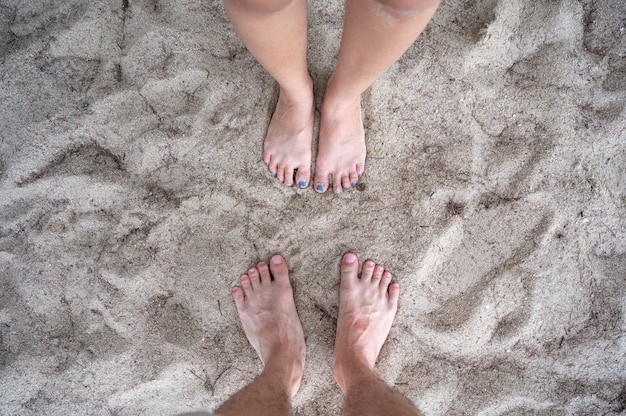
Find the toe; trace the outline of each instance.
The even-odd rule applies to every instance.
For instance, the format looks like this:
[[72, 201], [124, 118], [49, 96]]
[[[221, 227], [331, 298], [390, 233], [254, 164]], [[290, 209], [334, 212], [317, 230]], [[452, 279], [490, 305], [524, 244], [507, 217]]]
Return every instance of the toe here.
[[245, 293], [250, 293], [251, 289], [252, 291], [251, 283], [250, 279], [248, 275], [242, 275], [240, 278], [240, 282], [243, 289]]
[[381, 292], [386, 293], [388, 292], [390, 283], [391, 283], [393, 277], [392, 277], [391, 273], [390, 273], [386, 271], [382, 274], [382, 277], [380, 281], [380, 286]]
[[284, 171], [284, 183], [285, 185], [290, 187], [293, 185], [294, 181], [294, 170], [291, 168], [285, 168]]
[[372, 280], [377, 282], [381, 280], [383, 275], [384, 269], [381, 265], [377, 265], [374, 267], [374, 271], [372, 276]]
[[276, 169], [274, 172], [276, 173], [276, 177], [280, 182], [284, 183], [285, 177], [285, 171], [283, 166], [277, 164]]
[[349, 176], [350, 184], [353, 188], [354, 187], [357, 185], [359, 177], [355, 170], [354, 171], [350, 173], [350, 178]]
[[343, 191], [341, 181], [338, 177], [336, 180], [333, 180], [333, 190], [335, 194], [339, 194]]
[[341, 183], [344, 190], [349, 190], [351, 187], [351, 181], [349, 175], [344, 175], [342, 178]]
[[389, 291], [388, 289], [389, 296], [389, 300], [391, 304], [391, 307], [395, 310], [397, 307], [400, 292], [400, 288], [398, 283], [394, 282], [389, 285]]
[[295, 176], [296, 178], [296, 182], [299, 188], [306, 188], [308, 185], [310, 178], [310, 168], [298, 168], [298, 169]]
[[260, 276], [260, 280], [262, 284], [267, 284], [271, 283], [271, 277], [269, 269], [267, 264], [263, 262], [261, 262], [257, 264], [257, 268], [259, 272]]
[[346, 253], [343, 257], [340, 268], [341, 274], [341, 284], [350, 284], [355, 283], [358, 279], [358, 271], [359, 267], [358, 258], [354, 253]]
[[329, 173], [325, 172], [316, 172], [314, 179], [314, 183], [315, 189], [318, 193], [324, 193], [328, 188], [328, 181]]
[[254, 289], [260, 285], [260, 276], [258, 270], [254, 268], [250, 268], [248, 271], [248, 274], [251, 288]]
[[268, 168], [272, 176], [276, 177], [277, 175], [277, 166], [271, 162]]
[[288, 266], [285, 260], [282, 256], [278, 255], [274, 255], [270, 261], [270, 269], [275, 281], [282, 284], [285, 283], [289, 283]]
[[236, 304], [237, 309], [239, 310], [243, 307], [244, 299], [244, 292], [242, 288], [240, 287], [233, 287], [232, 292], [232, 296]]
[[367, 260], [363, 265], [361, 275], [361, 280], [367, 282], [371, 281], [374, 272], [375, 266], [376, 266], [374, 262], [370, 260]]

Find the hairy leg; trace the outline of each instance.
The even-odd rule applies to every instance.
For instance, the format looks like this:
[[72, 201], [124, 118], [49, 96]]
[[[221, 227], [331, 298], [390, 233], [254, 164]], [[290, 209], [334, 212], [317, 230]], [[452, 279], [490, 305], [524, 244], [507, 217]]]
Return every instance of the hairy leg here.
[[280, 256], [275, 254], [270, 261], [269, 268], [266, 263], [260, 263], [240, 278], [241, 287], [234, 287], [232, 293], [245, 334], [264, 364], [264, 370], [256, 380], [225, 402], [216, 412], [222, 416], [267, 415], [290, 415], [290, 398], [296, 394], [301, 382], [305, 358], [305, 343], [301, 324], [295, 307], [292, 288], [289, 281], [287, 262]]
[[436, 11], [440, 0], [346, 0], [344, 28], [336, 70], [328, 84], [322, 106], [319, 145], [314, 183], [315, 189], [319, 192], [325, 192], [329, 186], [329, 176], [332, 176], [333, 188], [335, 192], [355, 186], [360, 175], [364, 172], [366, 152], [360, 102], [361, 94], [387, 69], [402, 55], [421, 33]]
[[279, 99], [265, 138], [263, 159], [273, 174], [286, 185], [291, 186], [294, 182], [294, 170], [296, 184], [301, 187], [307, 186], [310, 180], [311, 158], [311, 146], [313, 127], [314, 107], [312, 81], [307, 71], [306, 56], [307, 34], [307, 0], [224, 0], [225, 7], [235, 30], [250, 52], [272, 76], [278, 83], [280, 87]]
[[364, 262], [360, 278], [358, 258], [352, 253], [348, 253], [342, 258], [341, 271], [340, 298], [335, 351], [334, 377], [345, 396], [344, 411], [345, 415], [420, 415], [419, 411], [402, 395], [385, 384], [375, 375], [374, 366], [379, 353], [392, 325], [397, 309], [399, 294], [399, 285], [392, 282], [392, 275], [381, 266], [370, 260]]

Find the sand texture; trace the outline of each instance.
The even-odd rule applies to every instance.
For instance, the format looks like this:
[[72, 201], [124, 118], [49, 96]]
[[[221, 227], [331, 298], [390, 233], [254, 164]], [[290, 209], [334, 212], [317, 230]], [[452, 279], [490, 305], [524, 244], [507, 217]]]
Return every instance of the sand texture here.
[[[307, 364], [302, 388], [294, 400], [294, 415], [340, 415], [343, 397], [332, 379], [332, 353], [338, 305], [339, 259], [346, 250], [380, 262], [395, 275], [402, 288], [399, 314], [379, 360], [379, 375], [415, 402], [428, 415], [622, 415], [626, 405], [626, 33], [626, 1], [521, 0], [445, 1], [420, 39], [362, 98], [368, 151], [365, 177], [355, 190], [338, 195], [286, 188], [274, 180], [262, 162], [262, 141], [277, 98], [278, 87], [238, 40], [219, 1], [179, 0], [0, 0], [0, 415], [166, 415], [194, 409], [213, 409], [257, 376], [262, 366], [242, 330], [229, 292], [245, 269], [280, 252], [288, 260], [307, 343]], [[310, 1], [309, 62], [315, 85], [317, 110], [336, 59], [342, 27], [343, 1]]]

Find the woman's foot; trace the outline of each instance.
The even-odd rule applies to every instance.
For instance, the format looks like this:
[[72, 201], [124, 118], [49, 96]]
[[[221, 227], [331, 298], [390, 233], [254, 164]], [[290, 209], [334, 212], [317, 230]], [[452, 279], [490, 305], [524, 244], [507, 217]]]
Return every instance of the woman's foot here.
[[360, 277], [358, 257], [352, 253], [346, 253], [342, 259], [339, 310], [335, 348], [334, 377], [344, 394], [349, 389], [352, 383], [357, 382], [360, 376], [365, 372], [372, 372], [377, 358], [391, 328], [396, 313], [400, 289], [398, 283], [392, 283], [392, 275], [381, 266], [370, 260], [364, 261]]
[[361, 114], [360, 95], [348, 97], [338, 95], [331, 79], [328, 86], [322, 107], [319, 140], [315, 171], [314, 186], [316, 191], [322, 193], [329, 189], [332, 176], [332, 187], [335, 193], [350, 189], [356, 185], [359, 178], [364, 172], [366, 153], [364, 129]]
[[314, 108], [312, 81], [308, 78], [309, 84], [297, 92], [287, 92], [281, 88], [279, 99], [274, 113], [272, 117], [264, 143], [264, 154], [263, 159], [270, 171], [278, 180], [286, 185], [291, 187], [295, 182], [298, 187], [303, 188], [307, 186], [310, 180], [311, 172], [311, 147], [313, 130]]
[[289, 281], [287, 262], [280, 255], [276, 255], [271, 258], [269, 266], [262, 261], [240, 278], [241, 287], [234, 287], [232, 293], [245, 334], [264, 364], [264, 374], [281, 383], [292, 398], [298, 391], [302, 377], [305, 359], [305, 344], [302, 327], [295, 306], [292, 288]]

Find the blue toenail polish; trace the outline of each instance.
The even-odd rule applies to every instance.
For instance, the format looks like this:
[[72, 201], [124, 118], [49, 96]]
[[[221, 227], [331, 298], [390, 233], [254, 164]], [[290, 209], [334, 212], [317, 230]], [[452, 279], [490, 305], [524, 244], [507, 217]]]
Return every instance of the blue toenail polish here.
[[324, 188], [323, 183], [322, 185], [321, 183], [316, 186], [316, 190], [320, 192], [324, 192]]
[[352, 187], [356, 187], [357, 183], [358, 182], [352, 182], [351, 185]]
[[304, 188], [308, 185], [307, 184], [306, 182], [302, 180], [302, 182], [301, 180], [298, 184], [298, 185], [300, 188]]
[[350, 187], [347, 187], [343, 189], [346, 191], [350, 190]]
[[358, 178], [362, 178], [363, 174], [361, 173], [362, 174], [358, 174]]
[[276, 177], [277, 175], [277, 173], [276, 172], [272, 172], [272, 176]]

